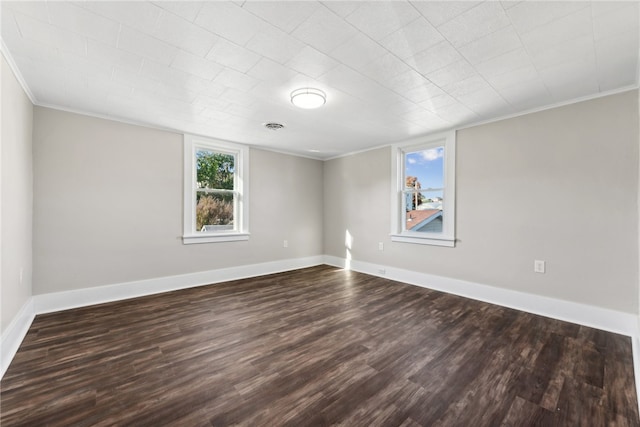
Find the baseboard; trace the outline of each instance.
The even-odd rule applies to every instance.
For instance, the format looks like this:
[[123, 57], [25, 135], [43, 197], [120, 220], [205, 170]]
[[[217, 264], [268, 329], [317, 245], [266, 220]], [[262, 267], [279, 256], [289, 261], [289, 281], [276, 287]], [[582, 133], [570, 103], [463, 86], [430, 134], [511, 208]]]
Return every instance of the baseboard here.
[[277, 261], [164, 277], [69, 291], [35, 295], [24, 305], [3, 334], [0, 341], [0, 380], [6, 371], [33, 321], [35, 315], [132, 298], [233, 280], [241, 279], [326, 264], [444, 292], [520, 310], [540, 315], [630, 336], [632, 340], [634, 369], [637, 389], [640, 397], [640, 340], [638, 332], [638, 316], [613, 310], [494, 287], [466, 281], [364, 262], [326, 255]]
[[310, 257], [291, 259], [247, 265], [200, 272], [156, 278], [82, 289], [44, 294], [34, 295], [35, 313], [40, 314], [104, 303], [194, 287], [292, 270], [323, 264], [323, 255]]
[[35, 317], [33, 298], [30, 298], [22, 307], [18, 313], [7, 327], [0, 339], [0, 379], [3, 377], [28, 331]]
[[144, 296], [216, 283], [253, 277], [320, 265], [324, 263], [324, 256], [310, 257], [282, 260], [172, 276], [123, 283], [68, 291], [36, 295], [32, 296], [15, 317], [0, 338], [0, 379], [3, 377], [32, 323], [36, 314], [41, 314]]
[[638, 316], [634, 314], [527, 293], [456, 279], [423, 273], [392, 267], [325, 255], [325, 264], [345, 268], [364, 273], [473, 299], [548, 317], [633, 337], [638, 337]]
[[531, 294], [455, 279], [375, 264], [325, 255], [324, 263], [335, 267], [344, 268], [380, 277], [461, 296], [556, 319], [591, 327], [631, 337], [634, 374], [639, 411], [640, 411], [640, 317], [633, 314]]
[[633, 360], [634, 375], [636, 387], [636, 392], [637, 396], [639, 413], [640, 413], [640, 337], [636, 336], [631, 338], [632, 342]]

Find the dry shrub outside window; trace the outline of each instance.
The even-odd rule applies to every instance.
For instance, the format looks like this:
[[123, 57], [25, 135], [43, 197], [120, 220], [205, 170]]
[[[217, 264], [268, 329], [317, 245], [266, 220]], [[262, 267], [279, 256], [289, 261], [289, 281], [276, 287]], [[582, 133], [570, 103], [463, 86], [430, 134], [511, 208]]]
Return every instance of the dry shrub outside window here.
[[210, 196], [203, 196], [199, 198], [196, 208], [196, 226], [198, 231], [205, 225], [227, 225], [233, 223], [233, 199], [224, 200]]

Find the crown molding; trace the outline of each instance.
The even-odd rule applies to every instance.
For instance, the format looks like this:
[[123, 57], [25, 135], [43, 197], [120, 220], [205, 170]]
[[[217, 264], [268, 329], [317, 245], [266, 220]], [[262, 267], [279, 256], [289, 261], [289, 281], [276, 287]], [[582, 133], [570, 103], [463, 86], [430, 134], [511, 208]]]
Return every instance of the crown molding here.
[[395, 144], [403, 144], [413, 142], [418, 142], [423, 139], [434, 135], [453, 131], [457, 131], [484, 125], [540, 112], [596, 99], [640, 89], [640, 84], [635, 84], [629, 86], [572, 99], [526, 110], [485, 120], [459, 125], [461, 126], [447, 128], [415, 136], [401, 140], [365, 149], [350, 152], [323, 159], [326, 161], [354, 155], [378, 149], [385, 147], [389, 147]]
[[28, 86], [26, 82], [5, 43], [3, 39], [0, 36], [0, 51], [5, 59], [11, 70], [32, 104], [38, 105], [37, 100], [33, 93]]

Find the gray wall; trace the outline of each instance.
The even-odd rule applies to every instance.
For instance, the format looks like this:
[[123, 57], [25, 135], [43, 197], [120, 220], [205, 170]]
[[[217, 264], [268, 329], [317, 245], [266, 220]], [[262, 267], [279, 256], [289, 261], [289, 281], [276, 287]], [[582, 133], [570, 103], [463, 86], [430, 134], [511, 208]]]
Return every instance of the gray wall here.
[[[323, 170], [320, 161], [254, 149], [250, 150], [250, 241], [186, 245], [181, 242], [182, 225], [183, 135], [45, 108], [36, 106], [34, 121], [34, 294], [48, 293], [272, 261], [322, 254], [322, 200]], [[288, 239], [289, 247], [283, 248], [283, 239]]]
[[[33, 229], [34, 295], [321, 254], [346, 257], [345, 234], [353, 236], [350, 256], [354, 259], [568, 300], [633, 313], [638, 313], [638, 152], [639, 132], [638, 91], [633, 91], [458, 131], [457, 186], [457, 247], [447, 248], [390, 242], [390, 148], [384, 148], [323, 162], [252, 149], [250, 168], [250, 226], [252, 235], [249, 241], [184, 246], [180, 238], [182, 227], [182, 135], [39, 107], [33, 109], [3, 62], [2, 195], [2, 330], [31, 294], [31, 125], [33, 121]], [[547, 274], [533, 273], [533, 259], [547, 260]], [[16, 285], [20, 267], [25, 269], [23, 285]], [[385, 242], [385, 251], [378, 251], [379, 241]], [[283, 239], [289, 240], [289, 248], [282, 248]]]
[[[352, 234], [352, 259], [448, 277], [633, 313], [638, 313], [638, 155], [639, 135], [637, 90], [462, 130], [457, 132], [456, 231], [457, 243], [455, 249], [390, 242], [390, 148], [383, 148], [325, 162], [325, 254], [346, 257], [345, 232]], [[534, 258], [547, 261], [547, 274], [533, 273]], [[378, 241], [385, 242], [385, 251], [378, 251]]]
[[[1, 205], [0, 222], [1, 258], [0, 262], [1, 280], [0, 284], [1, 314], [0, 332], [4, 332], [7, 327], [32, 294], [32, 205], [33, 197], [32, 184], [33, 180], [32, 167], [32, 138], [33, 106], [16, 79], [12, 71], [2, 55], [1, 66], [1, 89], [2, 96], [1, 123]], [[20, 283], [20, 273], [22, 269], [22, 283]]]

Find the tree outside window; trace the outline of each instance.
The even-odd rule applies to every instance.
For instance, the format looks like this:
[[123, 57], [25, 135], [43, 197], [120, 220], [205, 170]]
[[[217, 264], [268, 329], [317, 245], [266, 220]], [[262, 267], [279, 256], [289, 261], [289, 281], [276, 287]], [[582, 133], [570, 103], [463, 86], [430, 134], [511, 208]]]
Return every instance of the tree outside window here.
[[249, 148], [243, 145], [191, 135], [184, 135], [184, 202], [183, 243], [190, 244], [249, 240], [248, 217]]
[[234, 181], [235, 159], [233, 155], [204, 150], [196, 151], [197, 180], [196, 205], [196, 230], [204, 232], [229, 229], [233, 229], [234, 219]]

